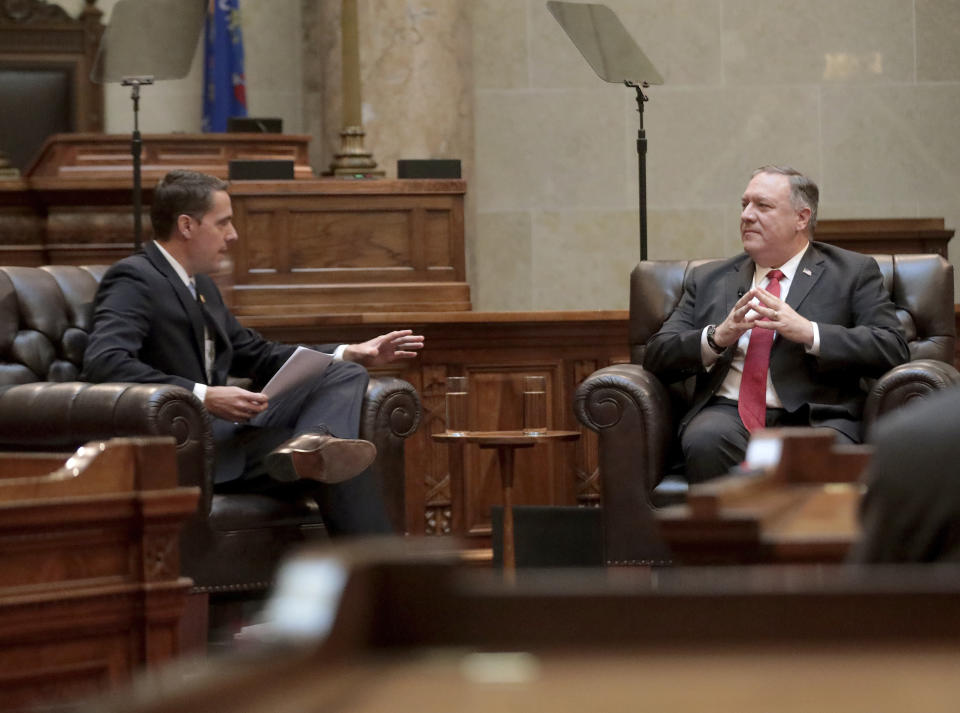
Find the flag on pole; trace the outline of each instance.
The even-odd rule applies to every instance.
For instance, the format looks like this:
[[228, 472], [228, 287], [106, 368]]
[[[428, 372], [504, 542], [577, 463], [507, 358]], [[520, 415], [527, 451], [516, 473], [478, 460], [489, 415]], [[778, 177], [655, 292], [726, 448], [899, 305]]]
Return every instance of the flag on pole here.
[[203, 112], [203, 132], [222, 132], [226, 130], [228, 116], [247, 116], [245, 89], [244, 58], [240, 17], [239, 0], [210, 0], [206, 19]]

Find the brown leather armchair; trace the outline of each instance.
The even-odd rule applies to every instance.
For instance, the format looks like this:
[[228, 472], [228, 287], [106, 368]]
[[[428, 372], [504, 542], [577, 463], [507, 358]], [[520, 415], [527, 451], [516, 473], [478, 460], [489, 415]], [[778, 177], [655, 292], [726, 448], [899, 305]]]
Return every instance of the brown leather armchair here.
[[[579, 421], [599, 434], [599, 465], [603, 494], [603, 516], [605, 559], [610, 564], [666, 563], [671, 558], [656, 525], [655, 507], [684, 500], [686, 489], [676, 433], [679, 420], [691, 402], [693, 379], [667, 386], [641, 366], [646, 343], [680, 302], [687, 270], [708, 260], [690, 261], [647, 261], [639, 263], [631, 274], [630, 331], [631, 363], [610, 366], [596, 371], [581, 384], [576, 393], [574, 408]], [[862, 384], [867, 391], [864, 418], [867, 433], [877, 417], [912, 399], [960, 382], [960, 373], [953, 367], [955, 334], [952, 266], [939, 255], [875, 255], [909, 343], [911, 361], [893, 369], [871, 384]]]
[[[87, 442], [117, 436], [172, 435], [176, 443], [180, 485], [198, 487], [201, 493], [197, 513], [184, 527], [181, 539], [181, 570], [195, 581], [195, 591], [211, 593], [260, 593], [269, 587], [275, 566], [291, 545], [327, 536], [313, 501], [289, 502], [252, 494], [213, 494], [212, 487], [213, 448], [207, 412], [191, 392], [177, 386], [118, 383], [91, 384], [76, 381], [92, 320], [93, 299], [106, 266], [84, 267], [57, 265], [42, 267], [0, 267], [0, 450], [71, 451]], [[379, 452], [373, 466], [380, 479], [395, 529], [404, 532], [404, 440], [418, 428], [421, 415], [420, 399], [410, 383], [394, 378], [372, 378], [363, 407], [360, 436], [374, 442]]]

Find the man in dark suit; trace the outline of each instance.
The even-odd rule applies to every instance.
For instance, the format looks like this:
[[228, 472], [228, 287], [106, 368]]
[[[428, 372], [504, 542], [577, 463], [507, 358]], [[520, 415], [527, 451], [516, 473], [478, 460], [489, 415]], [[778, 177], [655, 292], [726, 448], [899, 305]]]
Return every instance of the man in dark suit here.
[[684, 293], [676, 309], [648, 343], [643, 365], [667, 382], [696, 375], [693, 405], [681, 420], [680, 435], [688, 481], [697, 482], [725, 474], [743, 459], [751, 431], [765, 426], [808, 425], [833, 427], [842, 441], [860, 442], [863, 393], [861, 377], [877, 377], [910, 356], [893, 307], [883, 288], [880, 270], [873, 258], [810, 240], [815, 230], [819, 191], [815, 183], [792, 168], [767, 166], [755, 171], [742, 197], [741, 236], [745, 254], [696, 267], [685, 278]]
[[865, 476], [867, 489], [860, 507], [861, 537], [851, 550], [849, 561], [860, 563], [949, 562], [960, 563], [960, 387], [955, 387], [912, 402], [879, 420], [870, 435], [875, 451]]
[[[84, 359], [85, 380], [175, 384], [192, 391], [211, 414], [216, 453], [214, 491], [256, 491], [284, 496], [308, 490], [316, 499], [331, 534], [358, 534], [390, 531], [388, 521], [374, 476], [367, 469], [377, 453], [374, 444], [358, 438], [361, 404], [369, 378], [365, 367], [416, 356], [424, 340], [407, 329], [389, 333], [360, 344], [320, 347], [335, 354], [333, 360], [320, 375], [269, 400], [260, 390], [297, 348], [269, 341], [241, 326], [228, 309], [208, 273], [216, 272], [236, 238], [227, 183], [212, 176], [181, 170], [169, 172], [156, 187], [150, 214], [157, 242], [146, 244], [144, 251], [115, 263], [103, 277], [95, 301], [94, 321]], [[226, 384], [228, 376], [251, 378], [252, 390]]]

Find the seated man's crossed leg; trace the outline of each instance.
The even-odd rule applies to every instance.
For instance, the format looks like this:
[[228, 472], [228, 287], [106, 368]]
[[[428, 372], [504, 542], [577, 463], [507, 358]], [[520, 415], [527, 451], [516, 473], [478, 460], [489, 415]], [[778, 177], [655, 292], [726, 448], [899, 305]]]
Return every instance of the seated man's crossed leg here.
[[391, 532], [374, 472], [368, 468], [377, 456], [374, 444], [358, 438], [362, 402], [369, 379], [366, 369], [356, 363], [338, 360], [331, 363], [321, 376], [270, 400], [269, 407], [248, 422], [239, 424], [216, 418], [212, 420], [216, 452], [215, 492], [259, 492], [264, 494], [290, 496], [295, 493], [312, 496], [316, 501], [329, 531], [336, 534]]

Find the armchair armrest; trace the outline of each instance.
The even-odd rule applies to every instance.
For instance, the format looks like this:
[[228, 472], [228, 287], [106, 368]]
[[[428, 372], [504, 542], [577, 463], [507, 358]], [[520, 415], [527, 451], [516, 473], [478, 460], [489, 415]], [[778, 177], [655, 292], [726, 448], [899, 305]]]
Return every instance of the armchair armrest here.
[[660, 563], [669, 558], [653, 514], [650, 494], [664, 474], [668, 447], [675, 433], [670, 398], [665, 386], [655, 375], [636, 364], [620, 364], [599, 369], [581, 383], [575, 394], [574, 410], [578, 420], [599, 434], [599, 465], [603, 496], [605, 557], [609, 564]]
[[377, 456], [372, 467], [381, 485], [388, 514], [395, 530], [401, 533], [405, 532], [404, 441], [419, 428], [422, 412], [420, 398], [412, 385], [405, 381], [392, 377], [371, 377], [361, 412], [360, 437], [373, 442], [377, 448]]
[[924, 396], [960, 383], [960, 373], [951, 365], [938, 360], [928, 359], [917, 359], [895, 367], [878, 379], [868, 393], [864, 408], [864, 428], [868, 434], [878, 418], [888, 412], [901, 406], [912, 399]]
[[208, 512], [212, 495], [213, 446], [208, 418], [201, 404], [189, 391], [177, 386], [158, 384], [59, 382], [36, 382], [6, 387], [0, 391], [0, 448], [43, 450], [72, 450], [90, 441], [125, 436], [171, 436], [175, 438], [180, 485], [201, 488], [198, 512]]

